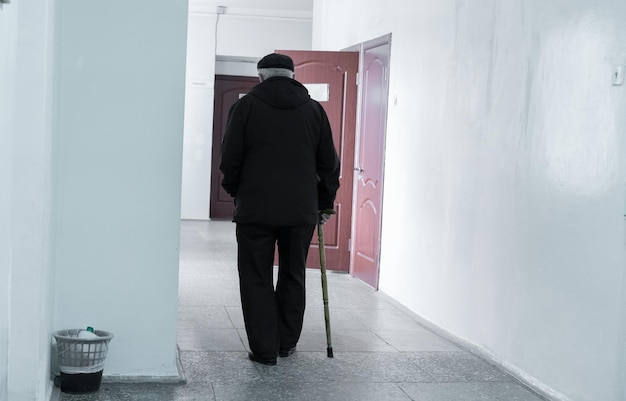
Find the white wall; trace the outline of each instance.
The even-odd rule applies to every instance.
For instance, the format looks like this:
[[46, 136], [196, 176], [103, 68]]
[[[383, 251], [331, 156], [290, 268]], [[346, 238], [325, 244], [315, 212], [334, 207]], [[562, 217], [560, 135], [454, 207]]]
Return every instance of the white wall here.
[[288, 49], [307, 50], [311, 49], [312, 33], [312, 22], [310, 18], [294, 18], [263, 16], [239, 15], [224, 14], [220, 19], [220, 23], [218, 31], [217, 54], [223, 56], [244, 56], [260, 58], [279, 49]]
[[[183, 165], [182, 203], [181, 218], [186, 219], [198, 219], [205, 220], [209, 218], [211, 171], [211, 160], [214, 89], [214, 77], [216, 69], [215, 55], [258, 59], [276, 49], [299, 49], [306, 50], [311, 48], [311, 13], [306, 11], [268, 10], [227, 7], [226, 12], [217, 18], [215, 6], [200, 2], [191, 2], [190, 6], [188, 44], [187, 49], [187, 88], [185, 102], [185, 131]], [[235, 67], [230, 74], [235, 75], [242, 71]], [[221, 69], [221, 73], [229, 73]], [[229, 1], [222, 3], [228, 5]]]
[[154, 377], [167, 378], [176, 377], [176, 329], [180, 202], [182, 154], [187, 2], [183, 0], [160, 2], [158, 8], [149, 0], [124, 1], [116, 0], [103, 3], [86, 2], [81, 0], [65, 0], [59, 4], [59, 146], [58, 204], [57, 220], [55, 329], [80, 328], [88, 325], [115, 333], [105, 367], [105, 376]]
[[[315, 0], [313, 48], [340, 49], [392, 31], [390, 93], [387, 141], [380, 288], [429, 321], [472, 344], [554, 396], [576, 400], [623, 400], [624, 306], [619, 294], [625, 289], [623, 273], [624, 145], [626, 98], [625, 87], [610, 84], [614, 65], [626, 64], [626, 4], [621, 0], [583, 1], [435, 1], [398, 0], [354, 8], [348, 0]], [[349, 27], [342, 21], [347, 13], [352, 15]]]
[[49, 377], [50, 343], [50, 327], [52, 316], [53, 264], [51, 258], [52, 165], [53, 5], [52, 1], [41, 0], [3, 5], [0, 11], [2, 22], [7, 24], [3, 29], [8, 36], [2, 40], [3, 54], [1, 72], [2, 94], [0, 102], [3, 117], [0, 125], [2, 132], [2, 194], [0, 204], [0, 245], [0, 277], [3, 299], [0, 303], [0, 357], [3, 365], [0, 369], [0, 396], [12, 401], [48, 399], [51, 389]]
[[[0, 113], [0, 188], [12, 188], [12, 156], [13, 120], [12, 101], [14, 74], [11, 55], [15, 50], [16, 8], [0, 5], [0, 110], [4, 111]], [[8, 401], [8, 366], [10, 315], [10, 295], [11, 233], [11, 190], [0, 190], [0, 401]]]
[[209, 214], [210, 173], [211, 167], [211, 140], [213, 111], [215, 63], [215, 24], [217, 19], [215, 14], [199, 13], [189, 13], [188, 28], [184, 130], [184, 139], [182, 185], [181, 215], [182, 219], [208, 219]]
[[258, 62], [258, 58], [244, 58], [222, 57], [217, 57], [215, 65], [215, 75], [232, 75], [254, 77], [258, 77], [258, 72], [256, 66]]

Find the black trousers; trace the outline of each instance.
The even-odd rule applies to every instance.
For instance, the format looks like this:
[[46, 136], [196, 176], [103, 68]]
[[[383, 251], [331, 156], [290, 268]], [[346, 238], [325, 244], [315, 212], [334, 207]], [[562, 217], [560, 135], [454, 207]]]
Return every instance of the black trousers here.
[[[238, 267], [243, 314], [250, 350], [257, 356], [263, 358], [276, 358], [279, 349], [288, 349], [294, 347], [299, 339], [302, 329], [305, 306], [305, 280], [306, 258], [315, 226], [277, 226], [258, 224], [247, 224], [237, 223], [236, 232], [238, 247]], [[273, 279], [273, 267], [275, 245], [278, 244], [279, 262], [278, 278], [275, 289]]]

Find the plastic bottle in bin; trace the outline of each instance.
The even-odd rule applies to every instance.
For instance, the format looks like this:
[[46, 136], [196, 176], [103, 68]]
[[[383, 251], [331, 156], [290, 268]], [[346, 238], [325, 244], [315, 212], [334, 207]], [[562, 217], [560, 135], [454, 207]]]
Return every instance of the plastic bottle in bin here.
[[[78, 333], [77, 338], [82, 339], [95, 339], [100, 337], [94, 333], [93, 327], [89, 326], [85, 329], [87, 330], [82, 330]], [[100, 344], [82, 344], [82, 352], [96, 352], [100, 351]]]
[[93, 327], [89, 326], [85, 329], [87, 330], [81, 330], [78, 334], [78, 338], [83, 339], [89, 339], [98, 338], [98, 337], [94, 332], [94, 331]]

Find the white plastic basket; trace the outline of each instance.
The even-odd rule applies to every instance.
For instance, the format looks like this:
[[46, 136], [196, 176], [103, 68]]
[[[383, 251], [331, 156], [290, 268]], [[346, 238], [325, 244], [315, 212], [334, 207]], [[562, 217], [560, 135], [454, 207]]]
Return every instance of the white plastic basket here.
[[103, 370], [105, 360], [107, 354], [109, 341], [113, 338], [113, 334], [106, 331], [96, 330], [93, 332], [99, 337], [95, 338], [77, 338], [82, 329], [70, 329], [57, 331], [53, 333], [57, 345], [59, 369], [62, 373], [70, 374], [95, 373]]

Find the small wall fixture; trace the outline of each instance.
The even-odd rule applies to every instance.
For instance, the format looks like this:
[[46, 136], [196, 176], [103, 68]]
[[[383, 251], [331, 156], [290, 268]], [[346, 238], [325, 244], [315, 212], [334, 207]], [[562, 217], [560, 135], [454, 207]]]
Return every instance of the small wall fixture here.
[[624, 66], [622, 65], [617, 65], [619, 66], [615, 66], [613, 76], [613, 85], [617, 86], [621, 86], [624, 82]]

